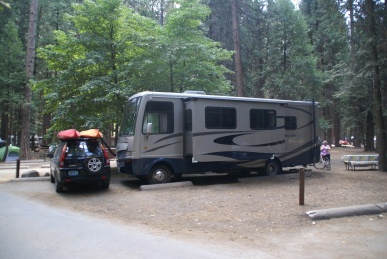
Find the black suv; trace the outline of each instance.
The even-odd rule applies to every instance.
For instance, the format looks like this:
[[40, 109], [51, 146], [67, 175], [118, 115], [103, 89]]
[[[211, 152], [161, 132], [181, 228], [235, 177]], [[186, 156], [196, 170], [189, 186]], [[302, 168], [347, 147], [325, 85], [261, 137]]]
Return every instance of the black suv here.
[[99, 138], [81, 138], [63, 140], [58, 145], [54, 154], [48, 154], [47, 156], [51, 157], [50, 168], [51, 183], [55, 183], [57, 193], [63, 192], [64, 185], [76, 183], [96, 183], [100, 184], [102, 188], [109, 189], [110, 181], [110, 161], [106, 152], [102, 147]]

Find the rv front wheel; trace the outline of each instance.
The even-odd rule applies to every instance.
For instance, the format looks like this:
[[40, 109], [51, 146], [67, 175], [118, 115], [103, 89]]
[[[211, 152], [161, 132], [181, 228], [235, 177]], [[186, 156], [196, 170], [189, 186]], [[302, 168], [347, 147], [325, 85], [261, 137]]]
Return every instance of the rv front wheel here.
[[281, 172], [281, 167], [279, 163], [275, 160], [270, 160], [266, 163], [265, 168], [265, 174], [268, 175], [275, 175]]
[[170, 170], [165, 166], [161, 165], [157, 165], [152, 168], [151, 172], [148, 177], [148, 182], [151, 184], [155, 184], [166, 183], [170, 182]]

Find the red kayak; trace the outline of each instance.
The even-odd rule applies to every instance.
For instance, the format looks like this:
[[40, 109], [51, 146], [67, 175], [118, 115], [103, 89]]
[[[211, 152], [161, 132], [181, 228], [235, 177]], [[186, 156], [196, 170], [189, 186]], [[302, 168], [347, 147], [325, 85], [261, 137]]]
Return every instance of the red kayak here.
[[80, 137], [80, 133], [77, 130], [73, 129], [67, 129], [69, 130], [60, 131], [57, 135], [58, 139], [62, 140], [75, 139], [79, 138]]

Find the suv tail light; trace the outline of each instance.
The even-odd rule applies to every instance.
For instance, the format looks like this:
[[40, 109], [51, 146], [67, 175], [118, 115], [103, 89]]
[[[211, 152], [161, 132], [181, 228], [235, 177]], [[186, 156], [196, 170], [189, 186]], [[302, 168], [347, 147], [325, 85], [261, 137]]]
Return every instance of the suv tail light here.
[[66, 156], [66, 153], [67, 145], [66, 143], [63, 147], [63, 148], [59, 162], [59, 166], [60, 168], [64, 168], [64, 164]]
[[108, 156], [107, 152], [105, 148], [102, 148], [102, 149], [106, 163], [107, 166], [110, 166], [110, 160]]

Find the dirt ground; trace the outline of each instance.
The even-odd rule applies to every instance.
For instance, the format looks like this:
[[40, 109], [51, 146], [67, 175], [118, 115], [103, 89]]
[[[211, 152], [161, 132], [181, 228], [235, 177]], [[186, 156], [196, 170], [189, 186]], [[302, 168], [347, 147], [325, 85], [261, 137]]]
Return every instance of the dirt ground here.
[[76, 188], [62, 194], [56, 194], [53, 185], [47, 181], [48, 190], [30, 190], [29, 198], [40, 201], [49, 205], [61, 207], [134, 225], [146, 226], [161, 233], [168, 232], [176, 236], [205, 239], [216, 241], [229, 241], [253, 247], [257, 246], [260, 241], [259, 236], [266, 233], [284, 234], [296, 229], [311, 227], [318, 228], [330, 224], [336, 224], [344, 227], [367, 221], [387, 221], [387, 215], [373, 215], [333, 219], [314, 222], [305, 215], [306, 211], [329, 208], [387, 202], [387, 173], [364, 168], [354, 171], [346, 169], [341, 159], [342, 154], [364, 153], [362, 149], [348, 148], [332, 148], [332, 171], [319, 170], [311, 166], [305, 181], [305, 205], [299, 205], [299, 174], [285, 171], [283, 175], [271, 177], [253, 175], [243, 178], [221, 175], [183, 177], [183, 181], [192, 181], [194, 185], [154, 190], [140, 191], [139, 188], [142, 183], [137, 179], [117, 173], [113, 174], [111, 186], [107, 191], [90, 187]]

